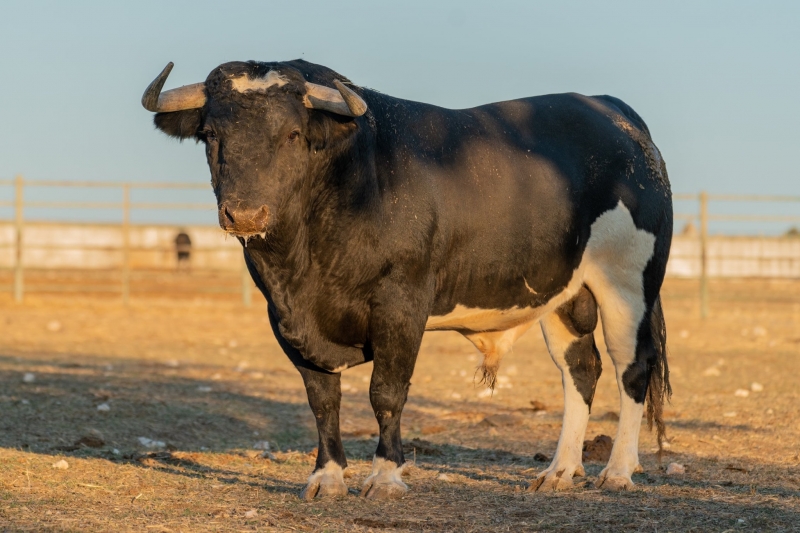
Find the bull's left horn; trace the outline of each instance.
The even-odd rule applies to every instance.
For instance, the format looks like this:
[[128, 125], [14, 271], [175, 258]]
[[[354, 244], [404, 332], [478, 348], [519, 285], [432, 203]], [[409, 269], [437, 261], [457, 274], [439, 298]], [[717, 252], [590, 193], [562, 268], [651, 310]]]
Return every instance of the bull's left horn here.
[[162, 71], [147, 88], [142, 97], [142, 104], [144, 108], [152, 112], [171, 112], [183, 110], [201, 108], [205, 103], [206, 99], [203, 82], [184, 86], [161, 93], [161, 91], [174, 65], [171, 61]]
[[307, 107], [315, 109], [321, 109], [345, 116], [356, 117], [363, 115], [367, 110], [367, 104], [356, 92], [346, 86], [338, 80], [332, 81], [338, 90], [323, 86], [306, 82], [306, 94], [304, 98], [304, 102]]

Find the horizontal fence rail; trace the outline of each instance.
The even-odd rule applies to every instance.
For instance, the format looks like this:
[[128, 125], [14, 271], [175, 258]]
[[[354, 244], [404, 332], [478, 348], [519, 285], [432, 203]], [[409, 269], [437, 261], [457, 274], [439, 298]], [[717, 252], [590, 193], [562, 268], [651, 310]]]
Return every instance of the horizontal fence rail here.
[[[102, 181], [30, 180], [18, 176], [13, 180], [0, 180], [0, 186], [14, 186], [14, 201], [0, 201], [0, 207], [11, 207], [14, 211], [15, 238], [13, 243], [0, 244], [0, 248], [14, 248], [14, 277], [12, 288], [16, 302], [22, 301], [26, 290], [24, 280], [25, 265], [23, 259], [25, 250], [61, 250], [113, 252], [121, 255], [121, 270], [117, 286], [75, 285], [40, 285], [36, 288], [42, 292], [107, 292], [118, 293], [125, 304], [129, 303], [131, 292], [131, 280], [142, 274], [134, 274], [131, 263], [131, 253], [139, 251], [156, 252], [175, 252], [175, 247], [155, 246], [137, 246], [131, 244], [131, 212], [135, 210], [216, 210], [216, 204], [192, 202], [136, 202], [131, 200], [131, 191], [136, 190], [211, 190], [210, 185], [177, 183], [137, 183]], [[122, 219], [117, 226], [121, 229], [122, 239], [119, 245], [94, 245], [85, 243], [65, 244], [41, 244], [26, 243], [24, 237], [26, 221], [24, 216], [25, 208], [68, 209], [106, 209], [119, 210]], [[122, 195], [119, 201], [25, 201], [25, 189], [34, 187], [49, 188], [82, 188], [118, 190]], [[247, 306], [251, 305], [253, 284], [242, 261], [240, 287], [234, 288], [213, 286], [194, 287], [191, 292], [198, 293], [240, 293], [243, 304]], [[211, 253], [230, 250], [230, 247], [191, 245], [191, 254]]]
[[[709, 255], [709, 235], [708, 226], [711, 221], [730, 222], [800, 222], [800, 215], [724, 214], [709, 213], [709, 206], [711, 202], [721, 204], [734, 202], [760, 204], [770, 203], [793, 204], [800, 204], [800, 196], [793, 196], [745, 194], [710, 194], [703, 191], [698, 194], [673, 194], [673, 200], [682, 200], [697, 201], [699, 210], [695, 213], [675, 213], [675, 219], [696, 222], [699, 226], [700, 256], [700, 309], [701, 317], [706, 318], [709, 314], [709, 296], [708, 292], [709, 264], [711, 260], [718, 260], [722, 257], [714, 257]], [[783, 257], [779, 256], [771, 256], [770, 260], [785, 260], [793, 263], [800, 260], [797, 255]], [[752, 260], [752, 257], [741, 257], [726, 255], [724, 259], [741, 259]]]
[[[118, 294], [126, 304], [130, 301], [133, 281], [142, 283], [158, 278], [159, 269], [135, 267], [131, 258], [137, 254], [174, 254], [178, 251], [174, 245], [134, 242], [136, 230], [145, 226], [132, 223], [132, 213], [209, 211], [216, 214], [216, 204], [212, 202], [138, 201], [131, 198], [133, 193], [143, 191], [211, 191], [211, 185], [161, 182], [137, 183], [103, 181], [27, 180], [18, 175], [14, 180], [0, 179], [0, 187], [12, 187], [12, 199], [0, 199], [0, 208], [13, 208], [13, 239], [0, 243], [0, 253], [13, 253], [13, 282], [9, 285], [0, 285], [0, 290], [12, 291], [16, 300], [21, 302], [26, 292], [86, 292]], [[708, 292], [709, 265], [715, 265], [722, 261], [784, 261], [791, 266], [800, 263], [800, 254], [764, 257], [726, 252], [721, 255], [711, 255], [709, 223], [800, 223], [800, 209], [791, 208], [788, 214], [777, 212], [754, 213], [726, 212], [725, 206], [743, 202], [749, 207], [769, 204], [800, 205], [800, 196], [721, 194], [674, 194], [673, 199], [681, 203], [696, 202], [697, 208], [691, 212], [674, 212], [674, 220], [690, 223], [696, 232], [699, 255], [681, 256], [673, 250], [672, 259], [682, 259], [699, 263], [700, 298], [701, 316], [708, 316], [709, 297]], [[51, 243], [26, 242], [25, 234], [43, 222], [25, 219], [25, 209], [58, 209], [109, 210], [119, 215], [118, 222], [90, 224], [94, 229], [119, 231], [119, 240], [112, 243], [70, 242]], [[34, 287], [25, 287], [25, 272], [47, 271], [47, 267], [38, 269], [25, 263], [26, 253], [60, 253], [81, 252], [115, 255], [118, 267], [111, 269], [103, 284], [38, 284]], [[244, 305], [251, 305], [253, 285], [243, 261], [239, 260], [234, 270], [239, 280], [235, 286], [217, 286], [206, 284], [183, 285], [178, 291], [215, 294], [239, 294]], [[83, 189], [116, 191], [118, 198], [107, 201], [56, 199], [52, 200], [26, 199], [27, 191], [56, 190], [78, 190]], [[207, 254], [230, 253], [239, 247], [216, 245], [200, 245], [193, 242], [191, 248], [193, 258]], [[207, 265], [202, 271], [208, 275], [230, 273], [229, 269], [216, 269]]]

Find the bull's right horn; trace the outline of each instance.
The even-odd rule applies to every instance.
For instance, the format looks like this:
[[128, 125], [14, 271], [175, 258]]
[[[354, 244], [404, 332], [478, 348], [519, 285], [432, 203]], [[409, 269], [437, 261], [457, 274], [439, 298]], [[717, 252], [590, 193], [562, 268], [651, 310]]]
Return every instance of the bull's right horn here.
[[144, 108], [152, 112], [171, 112], [204, 107], [206, 97], [203, 82], [184, 86], [161, 93], [163, 87], [174, 65], [170, 61], [154, 81], [148, 86], [143, 95], [141, 101]]
[[324, 110], [345, 116], [354, 117], [358, 117], [366, 113], [367, 109], [367, 104], [356, 92], [346, 86], [338, 80], [334, 80], [333, 82], [337, 89], [333, 89], [328, 87], [308, 82], [305, 84], [307, 92], [304, 98], [304, 103], [308, 108]]

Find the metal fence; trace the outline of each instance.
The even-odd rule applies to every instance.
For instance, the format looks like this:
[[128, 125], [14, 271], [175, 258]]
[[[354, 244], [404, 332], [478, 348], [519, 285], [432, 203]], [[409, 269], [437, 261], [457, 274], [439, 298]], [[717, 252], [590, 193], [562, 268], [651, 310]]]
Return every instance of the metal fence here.
[[[697, 223], [699, 227], [700, 253], [700, 314], [705, 319], [709, 313], [709, 292], [708, 288], [709, 270], [710, 261], [721, 258], [709, 255], [709, 222], [737, 222], [762, 223], [766, 222], [795, 223], [800, 223], [800, 216], [796, 215], [772, 214], [748, 214], [711, 212], [710, 207], [713, 202], [717, 206], [734, 203], [744, 203], [760, 205], [777, 203], [781, 204], [800, 205], [800, 196], [763, 195], [719, 194], [710, 194], [704, 191], [697, 194], [673, 194], [673, 200], [697, 201], [697, 209], [696, 213], [676, 212], [674, 216], [676, 221], [681, 220]], [[800, 260], [797, 256], [789, 256], [782, 258], [791, 261]], [[724, 256], [729, 259], [745, 259], [729, 256]]]
[[[0, 180], [0, 186], [13, 186], [13, 200], [0, 201], [0, 207], [13, 207], [14, 243], [0, 244], [0, 247], [14, 247], [13, 283], [12, 288], [16, 302], [22, 301], [25, 293], [25, 265], [23, 259], [23, 250], [32, 248], [98, 250], [115, 251], [121, 254], [121, 271], [118, 285], [115, 289], [126, 304], [131, 300], [131, 253], [140, 250], [153, 251], [157, 247], [132, 246], [131, 241], [131, 214], [136, 211], [155, 211], [159, 210], [182, 211], [197, 210], [216, 211], [216, 205], [212, 203], [174, 202], [136, 202], [131, 200], [132, 190], [211, 190], [209, 185], [176, 183], [137, 183], [49, 180], [27, 180], [18, 175], [14, 180]], [[93, 209], [118, 210], [121, 216], [119, 223], [122, 237], [121, 242], [117, 248], [100, 247], [84, 244], [78, 245], [44, 244], [26, 245], [24, 235], [27, 222], [24, 215], [26, 208], [66, 209]], [[75, 201], [61, 200], [55, 201], [25, 200], [26, 187], [77, 188], [105, 189], [118, 191], [119, 201]], [[241, 285], [233, 291], [218, 287], [195, 287], [192, 292], [203, 293], [219, 293], [223, 292], [240, 293], [243, 304], [247, 306], [251, 305], [253, 283], [243, 263], [241, 269]], [[212, 246], [200, 247], [192, 246], [192, 253], [217, 252], [225, 248]], [[39, 286], [41, 292], [62, 291], [62, 286]], [[97, 289], [97, 287], [72, 287], [77, 290]], [[173, 249], [161, 248], [165, 252]]]
[[[71, 249], [108, 251], [120, 254], [121, 258], [117, 282], [105, 287], [106, 291], [118, 293], [124, 303], [130, 302], [132, 271], [131, 254], [138, 251], [174, 251], [172, 247], [161, 247], [133, 245], [131, 241], [132, 213], [164, 211], [200, 211], [217, 212], [214, 202], [172, 202], [132, 201], [132, 191], [163, 191], [210, 190], [209, 185], [177, 183], [137, 183], [51, 180], [26, 180], [20, 175], [13, 180], [0, 180], [0, 187], [12, 187], [13, 198], [9, 200], [0, 199], [0, 208], [11, 208], [13, 212], [14, 238], [12, 242], [0, 243], [0, 249], [13, 247], [13, 282], [5, 289], [13, 291], [15, 300], [22, 301], [25, 293], [30, 291], [25, 284], [26, 268], [23, 251], [33, 248], [59, 250]], [[800, 196], [734, 195], [700, 194], [674, 194], [677, 203], [696, 202], [695, 212], [675, 212], [676, 221], [691, 221], [699, 226], [700, 264], [699, 268], [701, 316], [708, 316], [709, 296], [708, 292], [709, 262], [720, 258], [709, 255], [709, 223], [749, 222], [754, 223], [774, 222], [789, 223], [800, 223], [800, 217], [793, 206], [800, 204]], [[25, 242], [26, 225], [35, 222], [25, 218], [26, 208], [111, 210], [119, 215], [119, 221], [113, 223], [121, 232], [121, 242], [116, 246], [95, 246], [88, 244], [38, 244]], [[103, 189], [116, 192], [118, 201], [51, 200], [26, 200], [26, 188], [42, 188]], [[241, 261], [239, 283], [234, 287], [192, 286], [191, 291], [197, 293], [206, 292], [240, 294], [244, 305], [251, 305], [253, 283]], [[780, 203], [791, 205], [790, 214], [754, 214], [732, 213], [722, 206], [745, 202], [748, 206]], [[99, 287], [83, 286], [63, 287], [40, 285], [36, 289], [44, 292], [69, 290], [94, 291]], [[210, 253], [231, 249], [218, 246], [193, 246], [192, 253]], [[799, 261], [799, 257], [787, 257], [788, 260]]]

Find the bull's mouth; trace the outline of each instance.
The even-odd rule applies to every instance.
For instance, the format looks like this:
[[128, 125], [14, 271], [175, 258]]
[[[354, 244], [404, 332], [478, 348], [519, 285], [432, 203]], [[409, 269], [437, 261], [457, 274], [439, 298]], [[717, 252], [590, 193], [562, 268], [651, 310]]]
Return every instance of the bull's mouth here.
[[236, 238], [241, 240], [242, 244], [247, 247], [249, 241], [257, 240], [266, 241], [267, 231], [255, 232], [231, 231], [226, 230], [226, 235], [230, 235]]

